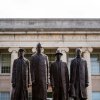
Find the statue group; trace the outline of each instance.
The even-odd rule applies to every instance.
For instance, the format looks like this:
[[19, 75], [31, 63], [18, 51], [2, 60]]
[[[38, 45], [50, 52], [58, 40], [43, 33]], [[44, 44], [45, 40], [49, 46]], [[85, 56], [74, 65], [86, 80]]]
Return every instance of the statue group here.
[[[87, 64], [86, 60], [81, 57], [81, 49], [79, 48], [76, 49], [76, 57], [71, 61], [70, 70], [70, 80], [69, 77], [69, 73], [67, 65], [67, 63], [62, 61], [61, 58], [62, 55], [61, 51], [57, 50], [55, 54], [56, 59], [49, 67], [49, 63], [48, 56], [43, 53], [42, 50], [43, 49], [40, 43], [38, 43], [36, 49], [37, 52], [31, 56], [31, 60], [30, 61], [24, 57], [25, 52], [24, 49], [19, 49], [18, 54], [18, 58], [14, 60], [13, 64], [12, 75], [12, 89], [11, 100], [28, 100], [28, 89], [32, 84], [32, 100], [47, 100], [47, 93], [48, 85], [51, 85], [52, 89], [53, 100], [69, 100], [69, 97], [73, 98], [75, 100], [86, 100], [87, 98], [87, 88], [89, 83], [88, 78], [88, 73]], [[50, 72], [50, 84], [48, 80], [48, 78]]]

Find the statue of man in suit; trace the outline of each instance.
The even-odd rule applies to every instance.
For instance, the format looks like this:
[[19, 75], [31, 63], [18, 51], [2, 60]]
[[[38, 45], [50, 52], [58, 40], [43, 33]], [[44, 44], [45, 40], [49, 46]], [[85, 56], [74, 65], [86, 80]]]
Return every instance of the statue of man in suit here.
[[89, 83], [88, 78], [88, 71], [87, 64], [86, 60], [81, 57], [81, 50], [82, 49], [78, 48], [76, 50], [76, 57], [71, 61], [70, 70], [70, 97], [74, 98], [74, 100], [86, 100], [87, 98], [87, 92], [86, 88], [87, 88]]
[[30, 67], [29, 62], [29, 60], [24, 57], [25, 51], [23, 49], [19, 49], [18, 54], [19, 57], [18, 58], [14, 60], [12, 74], [12, 85], [13, 89], [12, 93], [11, 100], [28, 100], [28, 89], [30, 82], [30, 77], [29, 79], [30, 75], [29, 77], [30, 68], [28, 67]]
[[51, 64], [50, 71], [50, 78], [51, 84], [53, 91], [53, 100], [68, 100], [68, 96], [69, 82], [69, 75], [67, 65], [65, 62], [62, 62], [61, 57], [63, 54], [58, 50], [57, 49], [55, 56], [56, 54], [56, 61]]
[[48, 79], [48, 68], [49, 66], [48, 59], [47, 55], [46, 55], [42, 53], [42, 49], [43, 49], [40, 43], [38, 43], [36, 48], [37, 52], [36, 53], [32, 55], [30, 63], [31, 63], [30, 70], [31, 68], [31, 73], [32, 87], [32, 100], [47, 100], [47, 93]]

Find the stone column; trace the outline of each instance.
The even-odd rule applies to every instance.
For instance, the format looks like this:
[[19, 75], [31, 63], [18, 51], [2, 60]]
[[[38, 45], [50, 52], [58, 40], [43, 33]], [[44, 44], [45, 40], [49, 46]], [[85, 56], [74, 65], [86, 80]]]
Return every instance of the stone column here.
[[[35, 47], [33, 47], [32, 50], [33, 53], [36, 53], [37, 52]], [[44, 48], [42, 48], [42, 53], [44, 53]]]
[[61, 59], [62, 59], [63, 62], [67, 62], [68, 57], [67, 56], [68, 51], [69, 53], [69, 48], [60, 48], [62, 47], [58, 48], [58, 51], [59, 49], [62, 53], [63, 54]]
[[34, 53], [36, 52], [36, 48], [33, 47], [32, 50], [33, 54]]
[[[19, 50], [19, 48], [9, 48], [8, 51], [11, 52], [11, 69], [10, 69], [11, 77], [10, 77], [10, 80], [12, 79], [12, 67], [13, 67], [13, 61], [18, 57], [18, 50]], [[11, 86], [11, 90], [12, 90], [12, 86]], [[10, 82], [11, 82], [11, 81]], [[11, 83], [10, 83], [11, 84]], [[10, 93], [11, 93], [11, 92]]]
[[88, 93], [88, 100], [92, 100], [92, 84], [91, 80], [92, 82], [91, 73], [91, 65], [90, 54], [93, 50], [93, 48], [82, 48], [83, 54], [83, 56], [87, 62], [88, 71], [89, 75], [89, 87], [87, 88], [88, 90], [87, 89]]

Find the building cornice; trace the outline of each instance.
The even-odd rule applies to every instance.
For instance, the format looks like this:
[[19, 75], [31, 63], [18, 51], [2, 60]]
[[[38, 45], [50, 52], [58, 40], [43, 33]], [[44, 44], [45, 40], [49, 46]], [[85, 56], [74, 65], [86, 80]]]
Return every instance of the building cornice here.
[[22, 19], [18, 18], [20, 19], [16, 18], [18, 19], [0, 19], [0, 33], [9, 32], [7, 33], [11, 32], [15, 34], [22, 32], [25, 34], [28, 33], [28, 34], [31, 33], [56, 33], [56, 32], [60, 33], [58, 32], [63, 33], [68, 33], [66, 32], [71, 33], [81, 33], [82, 30], [82, 33], [91, 33], [95, 31], [95, 35], [96, 33], [100, 33], [99, 30], [100, 32], [100, 19], [55, 19], [57, 18], [53, 19], [55, 18], [51, 19], [53, 18], [49, 19], [48, 18], [46, 19], [47, 18], [42, 19], [44, 18], [38, 19], [28, 19], [22, 18], [24, 19], [20, 18]]
[[100, 35], [100, 31], [8, 31], [2, 32], [1, 30], [0, 35], [11, 35], [16, 34], [20, 35], [24, 34], [28, 34], [32, 35], [30, 34], [38, 35], [36, 34], [45, 35], [46, 34], [51, 35], [55, 34], [56, 35], [57, 34], [58, 35], [62, 34], [60, 35], [67, 35], [65, 34], [70, 35], [83, 35], [81, 34], [86, 35]]

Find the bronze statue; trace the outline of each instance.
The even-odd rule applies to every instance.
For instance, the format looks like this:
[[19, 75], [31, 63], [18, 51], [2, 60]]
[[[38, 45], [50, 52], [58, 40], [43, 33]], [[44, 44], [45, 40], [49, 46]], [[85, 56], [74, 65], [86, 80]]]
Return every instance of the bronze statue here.
[[88, 71], [86, 59], [85, 61], [81, 56], [81, 50], [82, 49], [78, 48], [76, 50], [76, 57], [71, 61], [70, 72], [70, 92], [69, 90], [70, 97], [74, 98], [74, 100], [86, 100], [87, 99], [87, 95], [86, 86], [87, 88], [89, 83], [88, 78]]
[[58, 49], [56, 52], [56, 61], [51, 64], [50, 69], [50, 80], [53, 92], [53, 100], [68, 100], [68, 96], [69, 82], [69, 75], [67, 65], [66, 63], [61, 61], [61, 58], [62, 54]]
[[47, 100], [47, 92], [48, 78], [48, 65], [49, 67], [48, 59], [47, 55], [43, 54], [42, 51], [42, 47], [40, 43], [38, 43], [36, 48], [37, 52], [33, 55], [32, 54], [31, 60], [31, 64], [30, 69], [31, 67], [31, 73], [32, 87], [32, 100]]
[[29, 62], [24, 56], [25, 51], [23, 49], [19, 49], [18, 53], [19, 57], [18, 58], [14, 60], [12, 74], [12, 84], [13, 92], [12, 90], [11, 100], [28, 100], [28, 88], [30, 83], [29, 72], [30, 68], [29, 70]]

